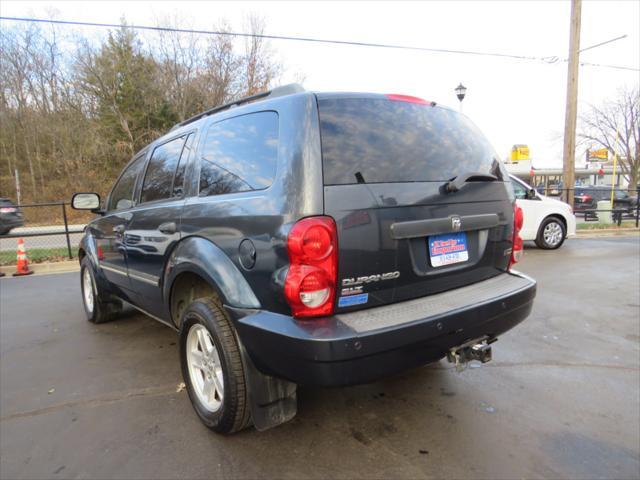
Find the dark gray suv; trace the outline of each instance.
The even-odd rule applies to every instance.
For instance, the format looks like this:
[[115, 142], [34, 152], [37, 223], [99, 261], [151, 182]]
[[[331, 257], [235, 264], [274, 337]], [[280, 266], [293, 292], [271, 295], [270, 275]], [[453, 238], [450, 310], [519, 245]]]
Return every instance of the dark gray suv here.
[[507, 174], [487, 140], [464, 115], [421, 99], [400, 95], [307, 92], [298, 86], [286, 86], [207, 111], [180, 124], [135, 155], [119, 177], [103, 206], [95, 193], [74, 194], [73, 207], [92, 210], [100, 216], [87, 225], [79, 252], [84, 306], [89, 320], [98, 323], [115, 317], [125, 301], [179, 332], [182, 372], [193, 407], [206, 426], [225, 434], [252, 424], [260, 431], [286, 421], [296, 414], [296, 384], [335, 386], [363, 383], [447, 357], [461, 369], [470, 360], [490, 361], [492, 342], [529, 315], [536, 290], [535, 281], [511, 269], [523, 250], [518, 233], [523, 215], [516, 205]]

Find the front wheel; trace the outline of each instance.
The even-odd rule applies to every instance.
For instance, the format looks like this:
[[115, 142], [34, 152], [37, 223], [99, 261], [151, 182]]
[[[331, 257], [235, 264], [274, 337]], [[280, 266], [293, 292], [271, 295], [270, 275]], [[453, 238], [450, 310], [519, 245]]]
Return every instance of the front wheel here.
[[248, 426], [250, 422], [250, 410], [248, 400], [248, 395], [240, 349], [232, 325], [222, 309], [213, 299], [203, 298], [191, 303], [184, 312], [180, 335], [180, 356], [183, 378], [194, 409], [201, 420], [208, 428], [223, 434], [236, 432]]
[[103, 323], [112, 320], [121, 312], [122, 304], [119, 300], [108, 298], [105, 292], [101, 291], [95, 279], [92, 265], [89, 259], [85, 257], [81, 263], [81, 290], [84, 309], [88, 320], [93, 323]]
[[544, 220], [541, 225], [535, 242], [539, 248], [546, 249], [558, 249], [563, 243], [566, 236], [566, 228], [563, 222], [557, 218], [551, 217]]

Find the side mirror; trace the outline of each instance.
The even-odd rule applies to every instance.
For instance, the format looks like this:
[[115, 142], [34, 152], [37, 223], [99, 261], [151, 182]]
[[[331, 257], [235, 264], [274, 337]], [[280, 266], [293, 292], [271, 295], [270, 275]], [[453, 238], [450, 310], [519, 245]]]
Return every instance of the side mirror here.
[[71, 205], [73, 209], [82, 210], [89, 210], [95, 213], [99, 213], [100, 205], [100, 196], [96, 193], [75, 193], [72, 198]]
[[536, 190], [533, 188], [532, 188], [527, 191], [527, 198], [530, 199], [535, 199], [537, 195], [536, 194]]

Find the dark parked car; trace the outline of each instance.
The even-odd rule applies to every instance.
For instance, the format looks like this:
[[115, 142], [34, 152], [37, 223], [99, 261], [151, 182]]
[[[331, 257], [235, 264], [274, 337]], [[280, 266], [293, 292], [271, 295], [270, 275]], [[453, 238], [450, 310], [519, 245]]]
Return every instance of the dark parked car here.
[[[597, 209], [597, 203], [600, 201], [610, 201], [611, 197], [611, 186], [588, 186], [584, 187], [576, 187], [574, 194], [574, 211], [581, 212]], [[628, 213], [634, 213], [638, 203], [638, 197], [629, 195], [627, 191], [615, 187], [614, 194], [613, 208], [621, 210]]]
[[0, 198], [0, 235], [7, 235], [14, 228], [24, 226], [24, 220], [23, 215], [18, 207], [13, 204], [9, 198]]
[[118, 314], [123, 300], [178, 331], [183, 378], [196, 413], [207, 426], [221, 433], [237, 431], [252, 423], [260, 430], [279, 424], [296, 415], [296, 384], [334, 386], [364, 383], [447, 357], [459, 367], [472, 360], [490, 361], [491, 343], [529, 315], [536, 290], [535, 281], [511, 269], [522, 252], [522, 212], [516, 205], [507, 173], [486, 139], [464, 115], [420, 99], [396, 95], [311, 93], [292, 85], [207, 111], [180, 124], [134, 156], [119, 177], [101, 210], [98, 194], [75, 194], [73, 208], [91, 209], [100, 216], [88, 224], [79, 251], [83, 300], [88, 319], [99, 324]]

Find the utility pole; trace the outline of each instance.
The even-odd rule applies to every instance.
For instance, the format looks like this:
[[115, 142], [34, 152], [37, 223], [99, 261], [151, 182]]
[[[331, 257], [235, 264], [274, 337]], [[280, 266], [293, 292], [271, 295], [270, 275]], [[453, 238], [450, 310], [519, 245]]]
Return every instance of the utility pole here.
[[573, 207], [574, 201], [575, 167], [575, 155], [577, 108], [578, 82], [581, 15], [581, 10], [582, 0], [572, 0], [571, 5], [571, 14], [570, 37], [567, 82], [567, 88], [565, 120], [563, 159], [563, 183], [566, 190], [566, 201]]

